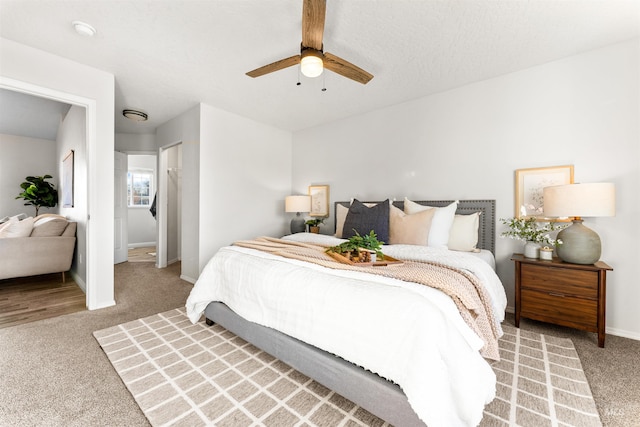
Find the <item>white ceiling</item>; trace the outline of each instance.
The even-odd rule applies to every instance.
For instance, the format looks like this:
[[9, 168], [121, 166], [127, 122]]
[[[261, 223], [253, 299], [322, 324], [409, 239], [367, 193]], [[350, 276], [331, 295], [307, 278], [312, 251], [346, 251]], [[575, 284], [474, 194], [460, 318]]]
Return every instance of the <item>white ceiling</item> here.
[[61, 119], [65, 117], [71, 106], [60, 102], [12, 91], [0, 88], [0, 134], [14, 135], [56, 141], [57, 132]]
[[[298, 67], [292, 67], [253, 80], [244, 72], [300, 52], [302, 0], [0, 0], [0, 37], [44, 50], [115, 74], [116, 133], [153, 133], [157, 126], [201, 102], [287, 130], [295, 131], [544, 63], [635, 37], [640, 36], [640, 1], [558, 0], [553, 1], [531, 0], [375, 0], [328, 1], [323, 49], [350, 61], [376, 76], [365, 86], [327, 71], [317, 79], [301, 78], [302, 85], [297, 87]], [[85, 21], [98, 29], [95, 38], [80, 37], [70, 25], [75, 19]], [[126, 108], [141, 109], [149, 114], [149, 122], [134, 123], [123, 118], [120, 111]]]

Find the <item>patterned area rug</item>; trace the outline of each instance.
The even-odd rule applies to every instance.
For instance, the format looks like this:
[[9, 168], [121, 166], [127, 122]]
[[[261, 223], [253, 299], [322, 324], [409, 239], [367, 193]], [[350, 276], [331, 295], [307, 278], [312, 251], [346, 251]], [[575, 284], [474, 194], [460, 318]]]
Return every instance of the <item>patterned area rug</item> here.
[[504, 426], [542, 427], [547, 426], [577, 426], [583, 427], [602, 426], [592, 394], [577, 353], [571, 340], [530, 332], [507, 325], [503, 325], [504, 335], [499, 341], [501, 361], [492, 365], [497, 377], [496, 399], [485, 407], [485, 414], [480, 425], [485, 427]]
[[[209, 327], [202, 321], [192, 326], [181, 308], [95, 332], [95, 336], [119, 375], [152, 425], [157, 426], [197, 426], [201, 425], [234, 426], [389, 426], [385, 422], [219, 326]], [[498, 378], [497, 397], [486, 409], [481, 426], [601, 426], [600, 420], [577, 354], [570, 340], [554, 338], [520, 330], [507, 325], [500, 346], [502, 361], [493, 366]]]

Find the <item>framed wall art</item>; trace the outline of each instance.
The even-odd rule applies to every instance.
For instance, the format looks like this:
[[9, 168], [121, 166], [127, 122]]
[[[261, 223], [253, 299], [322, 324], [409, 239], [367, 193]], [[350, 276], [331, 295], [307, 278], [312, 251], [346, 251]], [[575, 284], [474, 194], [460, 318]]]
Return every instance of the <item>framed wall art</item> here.
[[543, 196], [543, 188], [548, 186], [572, 184], [574, 177], [574, 168], [572, 164], [562, 166], [521, 169], [516, 170], [515, 175], [515, 218], [536, 217], [540, 220], [549, 220], [544, 216], [543, 209], [544, 205]]
[[310, 216], [315, 217], [329, 217], [329, 185], [313, 185], [308, 187], [308, 193], [311, 198], [311, 207]]
[[62, 175], [62, 204], [63, 208], [73, 208], [74, 204], [74, 152], [75, 151], [71, 150], [63, 160]]

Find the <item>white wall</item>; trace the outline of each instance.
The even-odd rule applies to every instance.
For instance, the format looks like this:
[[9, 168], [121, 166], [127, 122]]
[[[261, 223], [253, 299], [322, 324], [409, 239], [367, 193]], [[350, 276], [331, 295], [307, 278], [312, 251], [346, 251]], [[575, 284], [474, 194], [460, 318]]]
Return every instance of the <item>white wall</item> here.
[[[128, 207], [128, 221], [127, 225], [128, 235], [128, 248], [136, 247], [154, 246], [156, 242], [156, 221], [150, 212], [149, 207]], [[152, 172], [154, 177], [153, 186], [153, 191], [157, 190], [157, 157], [154, 155], [128, 155], [128, 169], [133, 170], [137, 169]], [[150, 198], [153, 199], [153, 193]]]
[[[195, 282], [199, 275], [199, 246], [200, 236], [199, 232], [200, 196], [199, 190], [200, 186], [199, 176], [200, 164], [200, 105], [159, 126], [156, 131], [156, 141], [159, 148], [182, 142], [182, 161], [183, 165], [182, 176], [182, 207], [181, 226], [182, 234], [181, 245], [182, 268], [181, 277], [188, 281]], [[166, 202], [158, 198], [158, 208], [162, 209]], [[167, 227], [166, 222], [159, 221], [159, 227]], [[165, 178], [159, 177], [159, 186]]]
[[88, 231], [87, 300], [90, 310], [115, 304], [113, 286], [114, 232], [113, 222], [114, 204], [113, 178], [114, 164], [114, 100], [115, 84], [113, 75], [79, 63], [5, 39], [0, 38], [0, 87], [51, 98], [71, 104], [84, 106], [87, 110], [87, 140], [88, 207], [91, 218]]
[[[285, 234], [288, 225], [282, 218], [284, 214], [284, 197], [290, 194], [291, 176], [292, 134], [201, 103], [200, 191], [200, 271], [219, 248], [232, 243], [236, 240], [264, 235], [279, 236]], [[185, 160], [182, 168], [188, 168]]]
[[[48, 174], [54, 178], [46, 180], [54, 185], [59, 190], [58, 174], [56, 160], [56, 142], [49, 140], [10, 135], [0, 134], [0, 217], [11, 216], [24, 213], [30, 216], [35, 216], [35, 206], [24, 206], [25, 200], [15, 198], [22, 190], [20, 186], [27, 176], [42, 176]], [[51, 208], [42, 207], [38, 213], [57, 212], [57, 208]]]
[[137, 134], [115, 133], [115, 148], [117, 151], [124, 152], [131, 154], [136, 154], [143, 153], [148, 154], [157, 152], [157, 147], [155, 138], [155, 134]]
[[69, 154], [70, 150], [74, 150], [74, 170], [73, 207], [64, 208], [62, 204], [62, 183], [58, 186], [60, 202], [58, 209], [60, 214], [77, 222], [76, 237], [76, 248], [71, 270], [77, 284], [86, 292], [87, 268], [86, 264], [87, 246], [87, 224], [88, 202], [86, 138], [86, 113], [85, 108], [73, 105], [58, 129], [57, 140], [57, 148], [54, 158], [56, 165], [56, 175], [61, 178], [63, 174], [62, 161]]
[[[584, 223], [600, 233], [603, 243], [602, 259], [615, 269], [608, 274], [607, 313], [607, 332], [640, 339], [640, 268], [638, 244], [640, 235], [637, 219], [640, 213], [640, 181], [639, 80], [638, 56], [640, 41], [636, 39], [442, 93], [295, 133], [293, 138], [293, 190], [304, 194], [309, 184], [330, 184], [332, 201], [348, 200], [352, 197], [374, 200], [388, 197], [422, 199], [495, 199], [497, 203], [497, 218], [514, 216], [514, 170], [524, 168], [574, 164], [576, 182], [614, 182], [617, 190], [617, 216], [610, 218], [587, 219]], [[514, 305], [514, 274], [510, 254], [522, 249], [515, 241], [498, 239], [496, 254], [499, 274], [507, 291], [510, 306]]]
[[156, 134], [159, 147], [182, 141], [182, 277], [194, 282], [207, 262], [219, 248], [240, 239], [266, 235], [280, 236], [285, 233], [287, 225], [282, 219], [284, 210], [284, 197], [290, 193], [291, 179], [291, 133], [205, 105], [205, 103], [160, 126]]

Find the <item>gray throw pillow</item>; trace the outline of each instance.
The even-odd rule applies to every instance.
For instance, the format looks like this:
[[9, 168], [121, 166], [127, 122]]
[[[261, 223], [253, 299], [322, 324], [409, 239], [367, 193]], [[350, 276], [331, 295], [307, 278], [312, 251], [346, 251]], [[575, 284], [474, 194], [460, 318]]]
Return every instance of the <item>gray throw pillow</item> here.
[[388, 199], [381, 203], [368, 207], [356, 199], [354, 199], [347, 214], [344, 224], [342, 238], [347, 239], [355, 235], [355, 230], [361, 235], [369, 234], [373, 230], [376, 235], [378, 240], [387, 243], [389, 238], [389, 201]]

